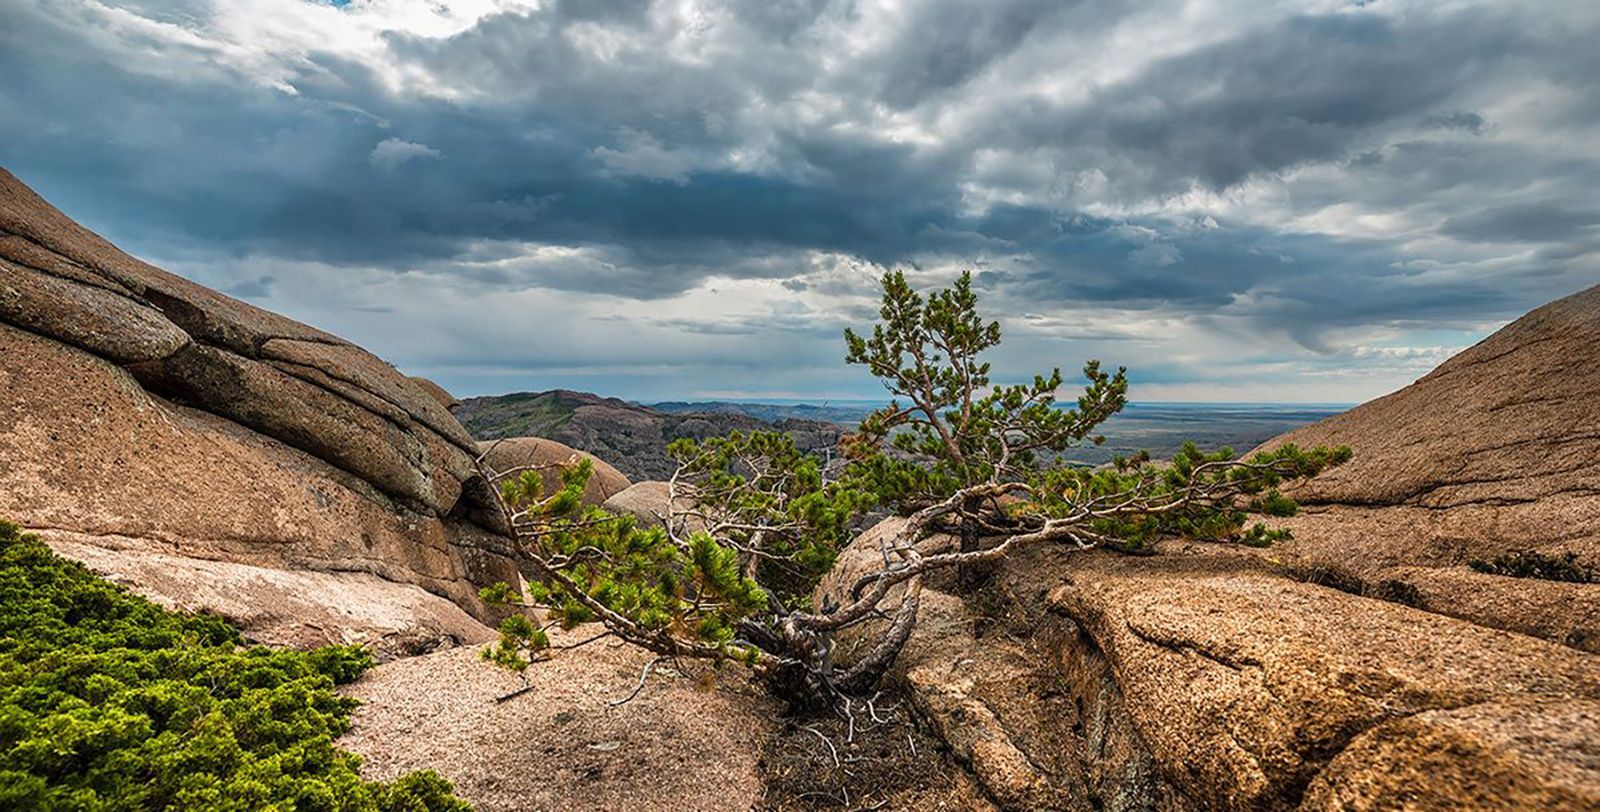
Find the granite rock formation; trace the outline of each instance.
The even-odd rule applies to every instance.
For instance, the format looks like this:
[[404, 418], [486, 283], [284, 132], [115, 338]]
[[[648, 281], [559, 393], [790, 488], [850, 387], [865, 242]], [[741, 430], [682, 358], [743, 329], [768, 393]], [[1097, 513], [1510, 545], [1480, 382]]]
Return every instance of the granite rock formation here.
[[1278, 552], [1311, 576], [1330, 575], [1373, 594], [1401, 595], [1416, 605], [1484, 625], [1529, 634], [1600, 653], [1600, 583], [1574, 583], [1483, 574], [1468, 565], [1509, 554], [1532, 553], [1554, 558], [1572, 554], [1579, 563], [1600, 569], [1600, 374], [1600, 287], [1594, 287], [1534, 310], [1402, 390], [1270, 441], [1266, 447], [1285, 442], [1350, 444], [1354, 460], [1294, 492], [1305, 508], [1289, 524], [1296, 537]]
[[[4, 170], [0, 170], [0, 514], [55, 541], [273, 569], [368, 574], [389, 583], [413, 586], [478, 616], [488, 614], [475, 595], [480, 586], [515, 578], [506, 539], [471, 518], [491, 515], [473, 463], [477, 445], [429, 391], [371, 354], [335, 336], [225, 296], [129, 256], [65, 216]], [[157, 591], [137, 575], [136, 556], [99, 561], [143, 590]]]
[[[928, 721], [1003, 808], [1092, 810], [1497, 809], [1588, 810], [1600, 804], [1600, 659], [1593, 646], [1599, 585], [1480, 574], [1463, 565], [1473, 559], [1530, 550], [1595, 564], [1600, 534], [1600, 378], [1590, 372], [1600, 357], [1599, 287], [1536, 310], [1404, 390], [1268, 443], [1349, 443], [1355, 460], [1297, 490], [1310, 507], [1290, 521], [1296, 539], [1265, 551], [1178, 539], [1161, 542], [1151, 558], [1046, 547], [1029, 549], [1003, 563], [983, 590], [961, 595], [948, 575], [923, 591], [921, 623], [897, 665], [896, 678]], [[902, 520], [890, 518], [851, 543], [820, 590], [836, 598], [857, 576], [882, 562], [875, 539]], [[871, 637], [854, 631], [835, 641], [845, 661]], [[924, 540], [928, 549], [954, 544], [947, 536]]]
[[587, 459], [591, 465], [591, 475], [584, 489], [583, 502], [589, 505], [599, 505], [611, 497], [629, 488], [632, 483], [613, 466], [589, 453], [577, 450], [558, 442], [540, 437], [515, 437], [479, 443], [485, 466], [494, 475], [529, 470], [540, 471], [547, 492], [559, 483], [561, 474]]

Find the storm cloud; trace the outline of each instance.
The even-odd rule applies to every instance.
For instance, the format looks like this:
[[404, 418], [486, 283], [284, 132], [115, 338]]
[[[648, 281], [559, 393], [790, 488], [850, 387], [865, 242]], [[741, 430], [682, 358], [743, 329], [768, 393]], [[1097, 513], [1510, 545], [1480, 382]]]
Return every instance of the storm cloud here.
[[1442, 357], [1535, 305], [1600, 281], [1600, 55], [1600, 7], [1569, 3], [1126, 2], [785, 0], [329, 2], [306, 0], [1, 0], [0, 161], [71, 214], [130, 250], [204, 282], [358, 340], [398, 364], [467, 394], [562, 385], [639, 398], [720, 395], [871, 396], [872, 384], [839, 364], [839, 329], [872, 318], [872, 280], [894, 266], [931, 286], [969, 267], [1010, 335], [998, 369], [1015, 375], [1096, 356], [1134, 368], [1137, 397], [1355, 401], [1404, 384]]

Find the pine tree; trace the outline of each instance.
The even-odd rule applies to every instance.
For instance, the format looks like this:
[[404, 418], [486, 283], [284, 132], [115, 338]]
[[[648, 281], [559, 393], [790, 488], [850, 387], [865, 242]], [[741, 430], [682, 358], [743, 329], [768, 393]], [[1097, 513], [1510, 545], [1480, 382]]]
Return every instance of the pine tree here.
[[[893, 448], [920, 461], [880, 480], [902, 501], [937, 501], [974, 486], [1003, 479], [1022, 481], [1036, 471], [1040, 454], [1056, 454], [1085, 439], [1098, 424], [1124, 407], [1127, 387], [1125, 368], [1109, 376], [1092, 360], [1083, 369], [1089, 384], [1073, 410], [1055, 408], [1056, 393], [1064, 381], [1059, 368], [1026, 384], [1003, 387], [990, 386], [990, 365], [980, 360], [982, 353], [1000, 343], [1000, 325], [980, 318], [969, 272], [961, 275], [953, 287], [922, 298], [911, 289], [900, 271], [884, 276], [880, 323], [866, 339], [846, 330], [847, 363], [866, 365], [883, 383], [894, 399], [863, 422], [859, 439], [874, 448], [890, 437]], [[960, 552], [975, 552], [979, 547], [981, 512], [975, 498], [961, 505]], [[962, 585], [975, 588], [979, 572], [963, 567]]]
[[[881, 321], [868, 337], [846, 331], [847, 363], [865, 365], [894, 398], [843, 442], [847, 465], [834, 477], [782, 433], [758, 432], [671, 446], [677, 463], [663, 528], [650, 528], [581, 504], [587, 463], [561, 473], [534, 470], [484, 475], [499, 479], [503, 516], [531, 570], [530, 588], [519, 596], [503, 584], [484, 592], [487, 599], [543, 609], [545, 627], [515, 613], [501, 626], [502, 638], [484, 657], [519, 671], [552, 653], [547, 628], [599, 621], [607, 633], [667, 657], [745, 663], [795, 706], [817, 706], [873, 690], [915, 629], [922, 581], [933, 571], [955, 567], [974, 585], [981, 570], [1030, 545], [1053, 543], [1070, 552], [1096, 548], [1144, 554], [1159, 537], [1177, 536], [1263, 546], [1287, 535], [1250, 520], [1252, 515], [1290, 515], [1296, 504], [1276, 488], [1289, 479], [1309, 477], [1350, 458], [1349, 448], [1284, 446], [1240, 461], [1229, 448], [1207, 453], [1190, 443], [1165, 464], [1141, 454], [1094, 470], [1067, 464], [1060, 454], [1079, 443], [1103, 441], [1095, 430], [1126, 404], [1126, 372], [1106, 373], [1095, 360], [1084, 365], [1085, 387], [1070, 408], [1059, 405], [1060, 369], [1021, 384], [995, 386], [983, 354], [1001, 342], [1000, 325], [981, 318], [969, 275], [923, 298], [895, 271], [882, 279]], [[882, 566], [853, 582], [844, 605], [815, 606], [812, 593], [865, 512], [882, 505], [906, 516], [898, 532], [881, 540]], [[846, 667], [833, 662], [832, 635], [883, 616], [891, 619], [867, 654]], [[957, 550], [923, 555], [918, 542], [940, 531], [960, 534]]]

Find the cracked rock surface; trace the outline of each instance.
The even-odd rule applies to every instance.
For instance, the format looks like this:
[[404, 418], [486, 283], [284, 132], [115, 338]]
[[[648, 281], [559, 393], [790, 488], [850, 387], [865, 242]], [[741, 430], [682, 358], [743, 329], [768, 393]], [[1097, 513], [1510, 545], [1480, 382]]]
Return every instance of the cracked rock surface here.
[[1417, 605], [1476, 623], [1542, 637], [1591, 652], [1600, 652], [1600, 585], [1485, 575], [1468, 568], [1469, 561], [1528, 551], [1556, 557], [1574, 553], [1580, 561], [1600, 569], [1600, 374], [1600, 287], [1594, 287], [1534, 310], [1402, 390], [1268, 442], [1264, 448], [1284, 443], [1351, 445], [1355, 458], [1292, 492], [1305, 508], [1287, 523], [1295, 538], [1275, 552], [1289, 562], [1341, 571], [1371, 591], [1399, 582]]
[[[325, 603], [385, 595], [384, 583], [420, 588], [392, 593], [421, 608], [443, 640], [481, 636], [482, 628], [460, 611], [487, 617], [476, 590], [500, 580], [515, 581], [507, 540], [471, 519], [487, 514], [473, 463], [478, 448], [435, 393], [348, 341], [218, 293], [133, 258], [67, 217], [0, 168], [0, 516], [35, 530], [64, 550], [98, 547], [120, 553], [93, 557], [97, 569], [169, 602], [183, 603], [182, 585], [142, 564], [138, 552], [173, 556], [177, 571], [207, 572], [263, 605], [310, 605], [318, 588]], [[340, 640], [387, 632], [384, 611], [331, 614], [323, 638]], [[259, 575], [252, 567], [348, 574], [373, 578], [374, 589], [342, 591], [332, 579], [289, 581]], [[246, 634], [254, 617], [269, 638], [266, 615], [242, 612]]]
[[[1393, 809], [1420, 798], [1414, 809], [1591, 809], [1600, 803], [1600, 657], [1540, 639], [1290, 579], [1270, 561], [1211, 544], [1166, 541], [1154, 558], [1035, 547], [1006, 562], [980, 597], [956, 597], [953, 581], [924, 589], [922, 621], [897, 666], [896, 679], [909, 691], [918, 710], [1003, 809], [1144, 810]], [[848, 548], [823, 590], [839, 591], [877, 561], [876, 534], [890, 531], [900, 519], [887, 519]], [[869, 635], [851, 631], [836, 641], [843, 660], [866, 643]], [[938, 535], [924, 543], [930, 551], [954, 541]]]

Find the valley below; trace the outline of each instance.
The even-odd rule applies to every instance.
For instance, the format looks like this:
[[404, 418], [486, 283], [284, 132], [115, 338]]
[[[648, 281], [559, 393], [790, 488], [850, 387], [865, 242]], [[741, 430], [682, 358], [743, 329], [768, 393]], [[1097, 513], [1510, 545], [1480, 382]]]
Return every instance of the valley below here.
[[[633, 479], [665, 479], [676, 468], [665, 449], [672, 440], [724, 436], [733, 431], [776, 430], [790, 434], [802, 450], [825, 455], [881, 403], [869, 401], [826, 402], [821, 404], [750, 401], [678, 401], [644, 404], [567, 389], [468, 398], [452, 411], [480, 442], [516, 436], [542, 436], [596, 455]], [[1158, 459], [1169, 458], [1187, 441], [1207, 449], [1230, 448], [1240, 451], [1251, 449], [1273, 437], [1346, 411], [1347, 405], [1314, 404], [1132, 402], [1103, 425], [1104, 444], [1083, 443], [1062, 455], [1069, 462], [1085, 465], [1102, 465], [1118, 455], [1131, 456], [1145, 450]]]

